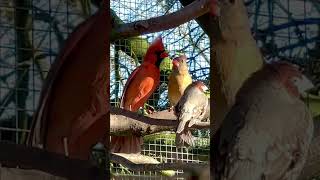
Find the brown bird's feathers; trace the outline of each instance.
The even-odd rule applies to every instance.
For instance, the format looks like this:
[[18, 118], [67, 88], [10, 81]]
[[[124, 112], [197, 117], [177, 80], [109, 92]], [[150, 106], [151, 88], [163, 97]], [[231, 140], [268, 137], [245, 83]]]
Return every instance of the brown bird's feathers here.
[[196, 81], [189, 85], [184, 92], [184, 93], [177, 105], [175, 106], [174, 110], [179, 122], [176, 133], [177, 133], [176, 139], [178, 148], [184, 140], [188, 145], [193, 145], [193, 138], [190, 131], [185, 127], [187, 122], [189, 123], [187, 127], [190, 127], [198, 121], [201, 121], [207, 113], [206, 112], [207, 108], [209, 105], [208, 99], [204, 93], [204, 89], [202, 88], [206, 88], [202, 82], [200, 81]]
[[312, 117], [307, 107], [299, 98], [296, 93], [296, 89], [289, 83], [291, 78], [295, 76], [300, 77], [300, 72], [286, 63], [274, 63], [265, 66], [260, 70], [255, 73], [246, 81], [237, 94], [235, 103], [227, 115], [221, 127], [214, 137], [214, 153], [213, 157], [215, 165], [215, 180], [227, 179], [230, 180], [284, 180], [286, 179], [295, 180], [298, 176], [304, 164], [313, 132], [313, 126]]
[[179, 147], [186, 146], [186, 147], [190, 146], [194, 146], [195, 137], [192, 134], [190, 130], [186, 129], [185, 129], [180, 133], [176, 134], [176, 140], [175, 138], [176, 144], [176, 146]]
[[[180, 122], [178, 127], [177, 129], [177, 133], [181, 133], [185, 126], [186, 122], [193, 120], [194, 119], [201, 120], [203, 117], [206, 111], [208, 104], [208, 99], [205, 95], [203, 90], [201, 86], [204, 86], [202, 82], [201, 81], [198, 81], [194, 82], [186, 88], [184, 95], [183, 95], [178, 103], [175, 107], [175, 112], [178, 117], [179, 122]], [[194, 123], [192, 124], [188, 123], [190, 128]]]

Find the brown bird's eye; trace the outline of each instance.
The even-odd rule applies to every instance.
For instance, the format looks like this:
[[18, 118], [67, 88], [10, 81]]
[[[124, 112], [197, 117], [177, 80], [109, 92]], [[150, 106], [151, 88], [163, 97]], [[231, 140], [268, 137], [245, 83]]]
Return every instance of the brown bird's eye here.
[[292, 82], [296, 83], [300, 80], [302, 80], [302, 78], [300, 77], [294, 77], [292, 80]]

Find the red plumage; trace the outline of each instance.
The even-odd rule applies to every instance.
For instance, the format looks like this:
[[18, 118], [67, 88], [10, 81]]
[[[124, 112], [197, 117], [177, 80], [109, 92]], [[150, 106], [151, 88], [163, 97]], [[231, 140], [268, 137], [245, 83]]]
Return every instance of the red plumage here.
[[107, 127], [106, 118], [109, 107], [107, 101], [109, 95], [107, 91], [109, 84], [107, 84], [109, 63], [106, 59], [108, 54], [108, 32], [111, 26], [106, 22], [110, 13], [105, 6], [98, 10], [95, 14], [79, 25], [70, 35], [66, 41], [64, 47], [51, 67], [41, 93], [39, 104], [36, 112], [35, 112], [30, 134], [26, 143], [29, 146], [44, 148], [48, 151], [68, 155], [72, 158], [85, 159], [89, 159], [92, 148], [97, 142], [104, 142], [106, 139], [106, 131]]
[[[161, 37], [157, 37], [153, 42], [148, 49], [142, 64], [133, 71], [126, 83], [123, 93], [121, 101], [121, 107], [127, 110], [133, 111], [135, 112], [139, 110], [148, 99], [158, 86], [160, 82], [160, 71], [159, 67], [162, 60], [169, 55], [165, 51], [162, 41]], [[142, 138], [137, 136], [123, 137], [119, 137], [111, 136], [111, 151], [121, 153], [140, 153], [141, 151]]]

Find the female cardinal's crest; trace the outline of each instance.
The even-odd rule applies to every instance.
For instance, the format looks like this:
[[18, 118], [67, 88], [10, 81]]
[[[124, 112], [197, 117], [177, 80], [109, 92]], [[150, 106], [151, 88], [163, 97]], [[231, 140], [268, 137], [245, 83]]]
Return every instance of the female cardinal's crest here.
[[186, 55], [182, 54], [184, 55], [181, 55], [177, 57], [176, 57], [173, 59], [179, 61], [179, 62], [187, 59]]
[[176, 57], [172, 60], [173, 68], [178, 68], [182, 62], [187, 60], [187, 57], [184, 55], [180, 55], [182, 56]]

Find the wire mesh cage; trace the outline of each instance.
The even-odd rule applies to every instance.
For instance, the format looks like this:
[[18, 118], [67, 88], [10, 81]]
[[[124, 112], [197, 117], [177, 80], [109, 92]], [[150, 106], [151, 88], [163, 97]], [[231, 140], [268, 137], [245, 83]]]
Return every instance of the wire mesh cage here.
[[[160, 32], [116, 41], [111, 45], [110, 54], [111, 59], [110, 70], [110, 93], [111, 97], [110, 103], [114, 106], [119, 107], [119, 103], [121, 98], [124, 86], [129, 76], [136, 67], [140, 65], [149, 44], [160, 35], [166, 48], [170, 55], [174, 55], [185, 54], [188, 58], [187, 63], [189, 67], [189, 72], [194, 80], [201, 80], [209, 86], [210, 65], [209, 40], [207, 36], [195, 21], [190, 21], [175, 28]], [[184, 148], [176, 148], [175, 143], [175, 133], [171, 132], [164, 132], [146, 136], [144, 138], [143, 154], [154, 158], [161, 162], [176, 162], [180, 160], [184, 162], [194, 162], [201, 163], [209, 160], [209, 131], [200, 130], [193, 133], [197, 138], [195, 146], [188, 149]], [[129, 1], [126, 0], [122, 1], [111, 1], [111, 7], [113, 16], [121, 19], [122, 23], [148, 19], [148, 17], [155, 17], [173, 12], [181, 8], [181, 4], [177, 1]], [[168, 98], [168, 76], [171, 71], [171, 60], [166, 59], [160, 65], [161, 81], [159, 86], [149, 99], [144, 107], [145, 110], [152, 109], [159, 111], [170, 108]], [[135, 173], [115, 166], [111, 171], [118, 175], [127, 175], [143, 177], [151, 177], [160, 173], [146, 172]], [[179, 174], [183, 171], [176, 171]]]
[[[29, 130], [33, 114], [37, 107], [42, 84], [45, 79], [51, 64], [55, 60], [67, 37], [77, 25], [83, 21], [97, 10], [96, 1], [74, 0], [27, 0], [17, 1], [1, 0], [0, 5], [0, 136], [0, 141], [8, 141], [16, 143], [23, 143]], [[266, 60], [288, 59], [305, 66], [310, 74], [314, 77], [314, 81], [319, 85], [320, 36], [319, 19], [320, 3], [316, 0], [246, 0], [245, 4], [247, 8], [252, 32]], [[188, 58], [189, 71], [194, 80], [203, 80], [209, 87], [210, 73], [209, 63], [215, 59], [210, 59], [208, 37], [198, 25], [196, 21], [191, 21], [175, 28], [160, 32], [141, 36], [118, 40], [112, 43], [110, 48], [111, 88], [111, 105], [118, 107], [124, 86], [129, 75], [141, 62], [146, 51], [147, 45], [160, 34], [163, 38], [164, 43], [170, 55], [184, 53]], [[208, 161], [209, 147], [209, 131], [195, 131], [194, 134], [197, 138], [196, 146], [188, 149], [175, 147], [174, 138], [174, 133], [168, 132], [145, 137], [143, 154], [154, 157], [161, 162], [175, 162], [178, 158], [184, 162], [203, 162]], [[117, 16], [119, 23], [125, 23], [171, 13], [182, 7], [179, 0], [159, 0], [155, 1], [139, 0], [122, 0], [118, 1], [110, 1], [113, 16]], [[169, 108], [167, 94], [168, 68], [165, 63], [160, 86], [147, 103], [158, 111]], [[156, 173], [134, 173], [123, 168], [114, 168], [113, 172], [120, 174], [129, 174], [141, 177], [150, 177]], [[178, 170], [178, 174], [183, 172]]]
[[53, 63], [68, 36], [78, 24], [82, 22], [97, 10], [96, 6], [84, 3], [80, 1], [60, 0], [24, 0], [20, 1], [0, 1], [0, 74], [1, 78], [0, 101], [1, 106], [0, 115], [0, 139], [3, 141], [8, 141], [16, 143], [24, 143], [31, 124], [33, 114], [37, 108], [42, 85], [45, 79], [51, 64]]
[[[249, 0], [244, 2], [247, 8], [251, 26], [252, 34], [256, 40], [266, 61], [270, 61], [282, 59], [288, 60], [301, 65], [307, 68], [309, 73], [318, 77], [317, 66], [319, 58], [319, 30], [319, 5], [316, 1], [298, 0], [293, 1], [259, 0]], [[172, 54], [180, 52], [187, 54], [189, 70], [194, 80], [202, 80], [208, 84], [210, 79], [210, 61], [209, 42], [208, 37], [199, 26], [196, 21], [191, 21], [175, 28], [153, 34], [149, 34], [139, 37], [139, 45], [133, 44], [131, 39], [115, 42], [111, 49], [111, 85], [111, 101], [112, 105], [117, 106], [126, 80], [130, 74], [137, 66], [136, 60], [140, 63], [144, 52], [135, 54], [135, 48], [139, 46], [143, 49], [146, 42], [150, 42], [160, 34], [164, 37], [164, 43], [166, 47]], [[174, 134], [169, 132], [160, 135], [151, 141], [146, 136], [144, 139], [144, 154], [148, 155], [152, 155], [159, 160], [167, 162], [174, 162], [178, 159], [188, 162], [200, 162], [208, 161], [209, 147], [208, 132], [202, 132], [198, 133], [199, 144], [191, 150], [176, 148], [174, 144]], [[182, 8], [180, 1], [176, 0], [162, 1], [126, 0], [122, 1], [111, 1], [111, 7], [115, 16], [119, 17], [124, 23], [132, 22], [138, 20], [142, 20], [170, 13]], [[167, 80], [164, 73], [160, 87], [152, 96], [147, 103], [152, 106], [157, 110], [161, 110], [168, 108], [167, 87]], [[124, 173], [118, 170], [117, 173]], [[143, 174], [137, 174], [141, 177]]]
[[250, 19], [252, 31], [256, 40], [257, 40], [258, 44], [261, 49], [266, 60], [273, 60], [286, 59], [304, 66], [308, 66], [312, 74], [316, 74], [314, 71], [314, 65], [319, 59], [319, 17], [320, 7], [319, 2], [310, 0], [278, 1], [279, 0], [267, 1], [256, 0], [254, 1], [248, 1], [246, 3]]

